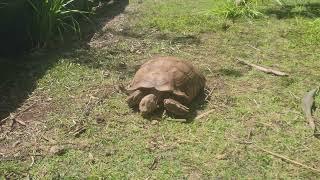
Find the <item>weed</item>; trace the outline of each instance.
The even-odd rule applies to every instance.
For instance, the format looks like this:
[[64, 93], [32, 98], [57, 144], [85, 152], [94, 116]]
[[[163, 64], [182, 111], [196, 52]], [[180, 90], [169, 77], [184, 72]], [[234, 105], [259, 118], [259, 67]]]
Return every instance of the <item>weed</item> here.
[[244, 1], [242, 5], [237, 5], [232, 1], [229, 0], [222, 6], [218, 8], [208, 11], [208, 14], [213, 14], [217, 15], [222, 16], [229, 19], [234, 19], [242, 17], [249, 18], [257, 18], [265, 16], [258, 10], [258, 1], [253, 1], [245, 2]]
[[316, 20], [306, 21], [301, 18], [296, 18], [296, 28], [291, 29], [288, 34], [288, 38], [291, 40], [292, 44], [292, 45], [301, 47], [306, 46], [320, 45], [320, 18], [314, 19]]
[[82, 11], [73, 6], [74, 0], [28, 0], [29, 5], [31, 6], [33, 11], [32, 22], [31, 26], [30, 35], [35, 43], [39, 46], [45, 46], [47, 42], [51, 39], [57, 34], [63, 40], [63, 32], [71, 30], [73, 33], [80, 34], [80, 25], [76, 17], [80, 15], [87, 18], [86, 16], [89, 12]]
[[312, 45], [316, 44], [320, 45], [320, 18], [319, 18], [315, 20], [310, 22], [306, 22], [301, 25], [302, 31], [304, 32], [301, 38], [304, 42], [305, 44]]

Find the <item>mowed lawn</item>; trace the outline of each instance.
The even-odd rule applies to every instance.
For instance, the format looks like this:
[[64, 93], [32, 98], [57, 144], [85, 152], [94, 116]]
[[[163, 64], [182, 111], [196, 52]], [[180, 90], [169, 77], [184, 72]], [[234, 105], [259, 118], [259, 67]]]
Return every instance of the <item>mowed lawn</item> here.
[[[62, 48], [58, 50], [43, 50], [20, 59], [19, 64], [9, 59], [2, 59], [0, 69], [6, 75], [0, 83], [0, 93], [5, 94], [8, 107], [12, 104], [22, 106], [17, 112], [27, 108], [19, 117], [20, 121], [12, 126], [10, 121], [0, 127], [0, 177], [46, 179], [101, 177], [108, 179], [198, 179], [230, 178], [243, 179], [302, 179], [320, 179], [320, 141], [313, 136], [301, 109], [301, 99], [306, 92], [318, 86], [320, 81], [320, 0], [286, 0], [282, 5], [272, 0], [254, 3], [246, 9], [235, 9], [227, 0], [130, 0], [124, 11], [106, 24], [105, 28], [98, 32], [86, 46], [83, 42], [73, 48]], [[172, 117], [155, 117], [145, 119], [128, 107], [125, 101], [126, 95], [118, 89], [118, 85], [128, 85], [138, 67], [150, 57], [160, 55], [170, 55], [179, 57], [191, 62], [206, 76], [208, 88], [211, 90], [210, 97], [204, 101], [199, 98], [191, 105], [198, 115], [213, 110], [210, 114], [200, 119], [191, 118], [187, 123], [175, 122]], [[236, 59], [242, 59], [249, 62], [288, 73], [287, 77], [275, 76], [261, 72], [239, 63]], [[272, 154], [272, 152], [309, 167], [305, 168]], [[320, 97], [316, 97], [316, 102], [320, 103]]]

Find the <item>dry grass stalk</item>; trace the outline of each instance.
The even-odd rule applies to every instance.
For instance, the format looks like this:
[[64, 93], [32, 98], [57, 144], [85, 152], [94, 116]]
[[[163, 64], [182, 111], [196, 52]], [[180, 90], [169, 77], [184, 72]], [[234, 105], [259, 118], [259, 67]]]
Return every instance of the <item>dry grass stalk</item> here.
[[274, 70], [270, 68], [263, 67], [250, 63], [238, 58], [237, 60], [242, 64], [244, 64], [252, 67], [258, 70], [266, 73], [271, 74], [278, 76], [288, 76], [288, 74], [277, 70]]

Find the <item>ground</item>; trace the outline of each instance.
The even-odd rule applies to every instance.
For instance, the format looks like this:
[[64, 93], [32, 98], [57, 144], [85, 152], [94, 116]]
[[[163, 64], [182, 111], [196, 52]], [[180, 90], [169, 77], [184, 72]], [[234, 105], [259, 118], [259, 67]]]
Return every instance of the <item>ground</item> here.
[[[228, 17], [227, 1], [219, 0], [214, 1], [210, 0], [129, 0], [104, 3], [95, 21], [99, 24], [93, 35], [89, 35], [67, 48], [41, 50], [22, 58], [10, 59], [0, 59], [0, 114], [1, 118], [12, 117], [0, 121], [0, 178], [55, 178], [106, 177], [112, 179], [177, 179], [248, 178], [252, 179], [297, 178], [319, 179], [320, 175], [316, 170], [319, 166], [320, 144], [319, 140], [313, 137], [301, 108], [301, 99], [307, 91], [319, 85], [320, 75], [319, 31], [320, 1], [288, 1], [282, 6], [274, 1], [266, 1], [255, 9], [264, 14], [256, 18], [243, 16], [237, 17]], [[175, 122], [172, 117], [144, 119], [136, 112], [129, 108], [125, 102], [126, 95], [119, 89], [119, 85], [127, 85], [138, 67], [151, 56], [170, 55], [179, 57], [191, 62], [206, 76], [208, 89], [212, 90], [209, 97], [204, 101], [196, 100], [192, 106], [198, 114], [213, 111], [202, 119], [191, 119], [187, 123]], [[242, 59], [246, 61], [286, 72], [289, 77], [281, 77], [263, 73], [239, 63], [236, 59]], [[313, 168], [305, 168], [271, 154], [270, 151]]]

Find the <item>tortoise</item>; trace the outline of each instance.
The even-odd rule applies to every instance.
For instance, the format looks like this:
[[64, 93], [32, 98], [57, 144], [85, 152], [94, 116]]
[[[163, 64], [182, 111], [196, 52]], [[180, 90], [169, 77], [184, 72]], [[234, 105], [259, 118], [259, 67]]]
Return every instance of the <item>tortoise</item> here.
[[185, 115], [191, 111], [188, 106], [195, 97], [204, 89], [206, 80], [204, 76], [195, 69], [192, 64], [184, 60], [174, 57], [155, 57], [143, 64], [136, 73], [131, 83], [126, 90], [131, 94], [127, 97], [127, 102], [130, 107], [139, 107], [139, 111], [144, 115], [150, 114], [160, 107], [164, 107], [168, 111], [176, 115]]

